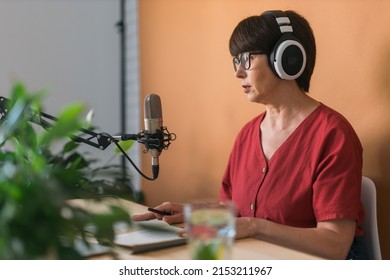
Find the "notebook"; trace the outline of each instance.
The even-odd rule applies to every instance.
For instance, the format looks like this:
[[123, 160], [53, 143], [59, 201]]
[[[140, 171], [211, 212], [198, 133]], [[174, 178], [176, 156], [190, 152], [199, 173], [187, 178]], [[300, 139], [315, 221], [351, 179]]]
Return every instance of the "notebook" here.
[[186, 238], [178, 236], [177, 233], [182, 230], [182, 228], [170, 225], [163, 221], [159, 220], [148, 220], [150, 221], [134, 222], [134, 227], [127, 232], [121, 232], [116, 235], [114, 243], [117, 245], [131, 248], [133, 254], [139, 253], [147, 251], [165, 248], [175, 246], [182, 245], [186, 243]]

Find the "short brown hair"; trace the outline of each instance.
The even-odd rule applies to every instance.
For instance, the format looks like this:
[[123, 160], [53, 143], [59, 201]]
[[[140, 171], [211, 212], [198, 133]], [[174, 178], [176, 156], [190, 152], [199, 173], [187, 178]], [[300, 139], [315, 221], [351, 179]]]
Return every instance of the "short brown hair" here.
[[[265, 13], [258, 16], [251, 16], [241, 21], [234, 30], [230, 38], [229, 45], [230, 52], [232, 56], [236, 56], [241, 53], [252, 51], [263, 51], [269, 57], [276, 43], [281, 36], [280, 28], [272, 15], [273, 14]], [[308, 22], [305, 18], [291, 10], [283, 12], [289, 17], [293, 31], [294, 36], [300, 41], [306, 52], [306, 65], [305, 69], [300, 77], [296, 79], [297, 84], [303, 91], [308, 92], [309, 90], [311, 77], [314, 69], [316, 57], [316, 46], [313, 32]]]

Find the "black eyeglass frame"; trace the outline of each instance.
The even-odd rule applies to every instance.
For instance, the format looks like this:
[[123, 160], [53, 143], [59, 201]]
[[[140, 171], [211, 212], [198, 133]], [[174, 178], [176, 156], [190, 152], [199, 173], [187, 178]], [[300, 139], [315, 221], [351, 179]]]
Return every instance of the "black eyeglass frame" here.
[[[244, 52], [240, 54], [237, 56], [233, 57], [232, 61], [233, 63], [234, 71], [237, 72], [239, 64], [240, 65], [241, 65], [244, 70], [249, 70], [251, 66], [251, 56], [253, 55], [266, 54], [262, 51], [251, 51], [249, 52]], [[248, 66], [247, 67], [245, 66], [246, 62], [246, 61], [242, 59], [242, 58], [246, 56], [247, 55]]]

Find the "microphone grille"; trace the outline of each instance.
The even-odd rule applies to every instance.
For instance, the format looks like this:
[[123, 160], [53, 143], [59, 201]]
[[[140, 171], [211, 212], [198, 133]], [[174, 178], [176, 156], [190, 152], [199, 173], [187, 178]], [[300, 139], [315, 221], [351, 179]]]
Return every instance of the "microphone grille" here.
[[144, 114], [145, 118], [151, 119], [155, 119], [162, 118], [162, 110], [161, 101], [160, 97], [156, 94], [152, 94], [154, 93], [150, 94], [145, 97], [144, 106]]

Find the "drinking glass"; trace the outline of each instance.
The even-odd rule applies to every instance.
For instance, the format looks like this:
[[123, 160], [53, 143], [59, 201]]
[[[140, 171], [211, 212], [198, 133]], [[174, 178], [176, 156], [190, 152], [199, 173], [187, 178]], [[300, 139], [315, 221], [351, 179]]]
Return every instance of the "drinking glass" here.
[[186, 203], [184, 206], [185, 229], [189, 240], [187, 241], [191, 259], [204, 260], [212, 260], [231, 259], [232, 249], [236, 232], [235, 227], [236, 213], [234, 205], [232, 202], [227, 202], [223, 204], [212, 202], [197, 201], [197, 202]]

